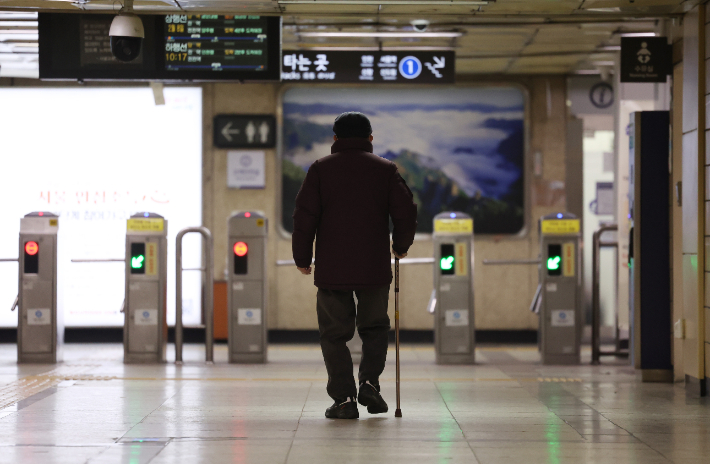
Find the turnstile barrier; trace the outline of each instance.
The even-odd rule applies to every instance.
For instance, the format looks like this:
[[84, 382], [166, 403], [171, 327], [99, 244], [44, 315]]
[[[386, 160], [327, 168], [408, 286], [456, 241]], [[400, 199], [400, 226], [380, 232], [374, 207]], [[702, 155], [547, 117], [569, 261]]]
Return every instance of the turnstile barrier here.
[[228, 269], [228, 358], [230, 363], [267, 363], [267, 341], [266, 258], [268, 227], [268, 220], [261, 212], [246, 211], [233, 214], [228, 220], [228, 254], [229, 258]]
[[167, 271], [167, 220], [155, 213], [141, 212], [131, 216], [127, 221], [125, 261], [125, 268], [124, 335], [124, 363], [157, 363], [166, 361], [167, 328], [166, 311]]
[[430, 306], [435, 316], [435, 343], [437, 364], [473, 364], [475, 360], [475, 334], [474, 311], [473, 274], [472, 258], [473, 254], [473, 220], [468, 214], [457, 212], [448, 212], [435, 215], [433, 240], [434, 248], [434, 264], [433, 268], [434, 290]]
[[15, 305], [18, 310], [18, 337], [17, 341], [18, 363], [54, 363], [61, 362], [64, 333], [63, 316], [57, 309], [57, 249], [58, 215], [48, 212], [32, 212], [21, 219], [19, 241], [19, 280], [18, 297]]
[[580, 343], [583, 324], [581, 308], [581, 280], [580, 249], [581, 231], [579, 218], [569, 213], [555, 213], [542, 217], [539, 222], [540, 246], [539, 287], [537, 305], [539, 309], [539, 342], [542, 364], [580, 364]]

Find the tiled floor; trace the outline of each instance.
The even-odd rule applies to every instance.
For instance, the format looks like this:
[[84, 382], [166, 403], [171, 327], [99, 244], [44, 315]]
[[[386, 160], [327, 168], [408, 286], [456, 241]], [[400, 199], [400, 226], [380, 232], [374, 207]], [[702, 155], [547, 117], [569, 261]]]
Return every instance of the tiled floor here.
[[272, 346], [268, 365], [227, 365], [225, 345], [216, 345], [215, 365], [205, 366], [201, 346], [186, 346], [185, 365], [123, 365], [121, 345], [66, 345], [65, 362], [59, 365], [15, 365], [15, 345], [0, 345], [0, 463], [271, 463], [337, 464], [356, 463], [501, 463], [710, 463], [710, 403], [706, 400], [687, 400], [682, 385], [640, 383], [632, 369], [622, 365], [562, 367], [542, 367], [534, 347], [479, 347], [476, 366], [435, 366], [433, 349], [426, 346], [405, 346], [402, 350], [402, 419], [394, 418], [394, 375], [393, 362], [382, 377], [383, 392], [392, 412], [372, 417], [362, 407], [359, 421], [326, 420], [322, 413], [331, 403], [325, 392], [326, 373], [317, 346]]

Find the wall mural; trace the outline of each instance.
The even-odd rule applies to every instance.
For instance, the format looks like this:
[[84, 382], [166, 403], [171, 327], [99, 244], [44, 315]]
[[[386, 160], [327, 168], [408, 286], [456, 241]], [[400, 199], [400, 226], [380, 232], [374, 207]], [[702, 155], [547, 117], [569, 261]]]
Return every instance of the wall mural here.
[[522, 91], [515, 87], [477, 87], [463, 88], [449, 87], [421, 89], [373, 89], [353, 88], [298, 87], [287, 90], [283, 96], [282, 205], [282, 225], [288, 232], [293, 230], [292, 216], [296, 196], [308, 169], [314, 161], [329, 154], [333, 139], [332, 124], [337, 115], [346, 111], [360, 111], [368, 116], [373, 126], [374, 153], [394, 162], [413, 193], [418, 207], [418, 233], [431, 233], [433, 216], [443, 211], [463, 211], [474, 217], [475, 234], [517, 234], [524, 226], [524, 99]]

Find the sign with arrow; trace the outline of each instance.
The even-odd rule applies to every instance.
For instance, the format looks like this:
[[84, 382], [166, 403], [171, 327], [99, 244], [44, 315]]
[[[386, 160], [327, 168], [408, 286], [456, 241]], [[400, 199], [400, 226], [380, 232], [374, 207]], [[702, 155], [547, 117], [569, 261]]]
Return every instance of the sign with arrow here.
[[214, 146], [220, 148], [274, 148], [276, 143], [276, 122], [274, 116], [270, 115], [216, 115], [213, 122], [214, 136]]
[[314, 83], [404, 84], [451, 84], [455, 82], [455, 53], [451, 51], [409, 51], [405, 52], [385, 51], [317, 51], [300, 50], [296, 51], [284, 51], [282, 59], [282, 81]]

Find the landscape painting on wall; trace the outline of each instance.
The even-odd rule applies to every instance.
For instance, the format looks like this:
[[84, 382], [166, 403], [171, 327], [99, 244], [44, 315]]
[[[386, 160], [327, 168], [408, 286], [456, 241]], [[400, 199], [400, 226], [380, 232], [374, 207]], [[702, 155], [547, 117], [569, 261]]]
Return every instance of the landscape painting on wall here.
[[332, 124], [337, 115], [346, 111], [358, 111], [367, 115], [373, 125], [374, 153], [394, 162], [413, 193], [418, 209], [418, 233], [432, 233], [432, 218], [441, 211], [463, 211], [474, 218], [474, 234], [518, 234], [524, 226], [524, 171], [525, 149], [524, 120], [524, 95], [518, 87], [448, 87], [419, 89], [314, 87], [292, 87], [283, 94], [282, 159], [282, 226], [291, 233], [293, 229], [292, 215], [296, 196], [308, 169], [314, 161], [329, 154], [333, 139]]

